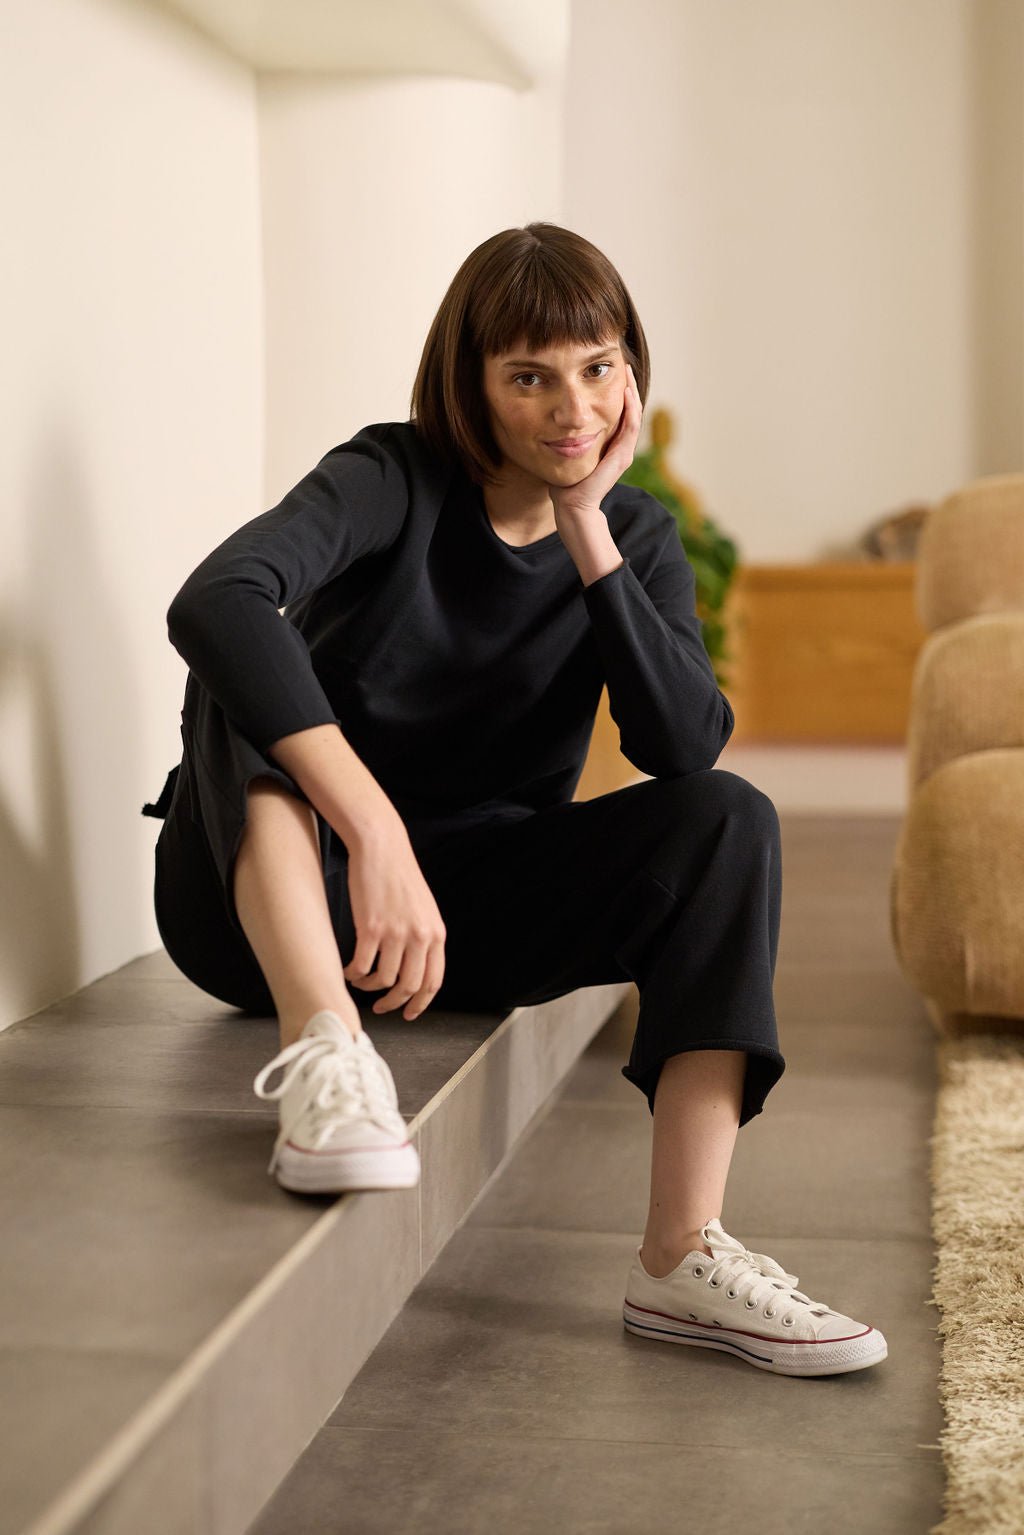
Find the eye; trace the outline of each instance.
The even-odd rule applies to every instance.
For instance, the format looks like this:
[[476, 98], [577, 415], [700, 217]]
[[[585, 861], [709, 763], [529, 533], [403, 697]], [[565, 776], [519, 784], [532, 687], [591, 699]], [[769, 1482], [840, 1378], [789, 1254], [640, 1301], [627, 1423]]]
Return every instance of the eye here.
[[514, 376], [513, 382], [520, 384], [524, 384], [525, 388], [531, 386], [524, 381], [539, 379], [539, 375], [535, 373], [521, 373]]
[[591, 365], [590, 371], [597, 369], [602, 369], [606, 371], [596, 375], [595, 376], [602, 378], [606, 376], [607, 370], [611, 369], [613, 365], [611, 362], [599, 362]]

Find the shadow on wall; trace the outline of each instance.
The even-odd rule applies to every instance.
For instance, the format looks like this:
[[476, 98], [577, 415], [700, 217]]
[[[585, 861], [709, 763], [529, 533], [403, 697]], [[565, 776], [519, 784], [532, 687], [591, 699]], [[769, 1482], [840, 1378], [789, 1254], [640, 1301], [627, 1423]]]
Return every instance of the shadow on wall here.
[[0, 619], [0, 717], [24, 721], [18, 745], [29, 757], [18, 766], [32, 790], [30, 804], [8, 803], [9, 791], [0, 796], [0, 865], [5, 873], [0, 888], [0, 973], [3, 977], [4, 1025], [31, 1011], [49, 997], [63, 995], [74, 988], [80, 967], [80, 945], [73, 893], [72, 852], [67, 801], [67, 779], [51, 663], [33, 628], [38, 617], [6, 612]]
[[150, 898], [140, 887], [135, 826], [139, 778], [138, 696], [113, 602], [105, 589], [101, 552], [118, 555], [112, 530], [109, 550], [103, 552], [90, 507], [87, 473], [65, 431], [43, 431], [36, 456], [37, 472], [23, 508], [29, 539], [21, 604], [0, 616], [0, 715], [6, 722], [8, 769], [0, 796], [0, 989], [0, 1027], [57, 1000], [120, 961], [126, 930], [137, 924], [141, 900]]

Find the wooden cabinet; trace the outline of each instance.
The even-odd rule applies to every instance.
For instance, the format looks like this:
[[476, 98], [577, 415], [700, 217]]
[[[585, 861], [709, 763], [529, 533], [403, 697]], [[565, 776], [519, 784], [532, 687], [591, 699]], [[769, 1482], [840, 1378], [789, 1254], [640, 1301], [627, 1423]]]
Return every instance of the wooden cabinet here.
[[731, 654], [724, 690], [736, 713], [734, 742], [901, 743], [905, 740], [914, 663], [927, 633], [917, 618], [914, 602], [915, 561], [862, 561], [739, 567], [730, 590], [726, 616]]

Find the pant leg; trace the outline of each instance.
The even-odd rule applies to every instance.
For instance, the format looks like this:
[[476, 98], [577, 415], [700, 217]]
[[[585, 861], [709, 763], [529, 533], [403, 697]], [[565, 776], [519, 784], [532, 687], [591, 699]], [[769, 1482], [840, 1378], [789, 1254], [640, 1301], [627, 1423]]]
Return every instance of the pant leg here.
[[637, 1030], [624, 1076], [646, 1094], [651, 1111], [661, 1066], [669, 1056], [689, 1049], [732, 1048], [749, 1053], [740, 1125], [761, 1111], [766, 1095], [784, 1073], [772, 993], [781, 910], [781, 852], [778, 816], [770, 799], [739, 775], [713, 768], [673, 778], [652, 779], [588, 801], [561, 805], [519, 821], [465, 831], [419, 858], [447, 929], [445, 984], [433, 1007], [447, 994], [457, 1006], [490, 1008], [547, 1000], [582, 986], [632, 978], [641, 996]]
[[[291, 776], [252, 745], [190, 673], [186, 689], [181, 726], [183, 754], [168, 805], [146, 806], [146, 813], [166, 812], [155, 850], [154, 906], [160, 936], [172, 960], [195, 985], [228, 1004], [263, 1015], [275, 1013], [270, 991], [236, 913], [232, 873], [246, 823], [248, 787], [255, 777], [271, 777], [308, 805], [308, 799]], [[347, 857], [342, 842], [318, 814], [321, 859], [326, 873]]]

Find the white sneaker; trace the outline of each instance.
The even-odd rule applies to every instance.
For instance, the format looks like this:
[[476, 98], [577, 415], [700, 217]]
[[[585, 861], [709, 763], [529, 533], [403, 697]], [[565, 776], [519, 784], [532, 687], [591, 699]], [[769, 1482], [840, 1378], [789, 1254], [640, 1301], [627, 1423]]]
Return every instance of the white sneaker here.
[[887, 1358], [886, 1338], [876, 1329], [813, 1301], [797, 1290], [798, 1276], [787, 1273], [770, 1257], [748, 1251], [713, 1219], [702, 1230], [703, 1239], [714, 1255], [692, 1250], [669, 1275], [658, 1278], [646, 1273], [637, 1247], [626, 1288], [622, 1320], [627, 1331], [662, 1341], [726, 1351], [761, 1369], [792, 1376], [823, 1376], [866, 1368]]
[[[298, 1193], [413, 1187], [419, 1182], [420, 1161], [397, 1105], [397, 1095], [391, 1071], [363, 1029], [355, 1038], [337, 1014], [324, 1009], [311, 1017], [297, 1040], [283, 1049], [254, 1079], [254, 1090], [261, 1099], [280, 1100], [280, 1130], [268, 1168], [282, 1186]], [[264, 1083], [276, 1069], [292, 1064], [277, 1089], [264, 1090]]]

